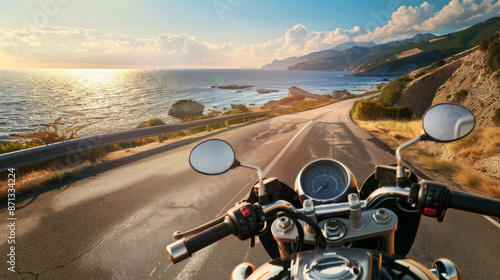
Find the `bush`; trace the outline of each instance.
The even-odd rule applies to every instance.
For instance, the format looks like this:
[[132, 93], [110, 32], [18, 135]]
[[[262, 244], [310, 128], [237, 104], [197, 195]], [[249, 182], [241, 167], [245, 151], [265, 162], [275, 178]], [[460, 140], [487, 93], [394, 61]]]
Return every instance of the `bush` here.
[[370, 120], [381, 119], [385, 114], [385, 107], [382, 105], [378, 103], [371, 101], [362, 101], [357, 104], [357, 110], [358, 118], [362, 120]]
[[497, 108], [494, 113], [494, 114], [493, 118], [492, 118], [495, 124], [495, 125], [500, 126], [500, 108]]
[[158, 118], [154, 118], [147, 121], [141, 123], [136, 127], [139, 128], [152, 127], [154, 126], [165, 125], [165, 122]]
[[489, 36], [480, 43], [479, 48], [482, 51], [487, 51], [491, 43], [496, 41], [499, 37], [500, 39], [500, 33], [494, 33]]
[[157, 126], [161, 125], [165, 125], [165, 121], [164, 123], [161, 119], [157, 118], [149, 119], [147, 123], [149, 127]]
[[420, 72], [413, 77], [416, 79], [426, 74], [426, 73], [427, 72], [424, 71]]
[[385, 116], [388, 118], [395, 119], [411, 119], [413, 116], [413, 111], [409, 108], [406, 106], [399, 106], [395, 107], [390, 107], [386, 108], [385, 112]]
[[490, 74], [496, 71], [500, 68], [500, 32], [499, 34], [498, 32], [491, 35], [481, 42], [479, 48], [483, 51], [487, 51], [488, 53], [488, 58], [486, 63], [485, 66], [486, 69]]
[[24, 148], [23, 144], [16, 142], [7, 142], [3, 143], [0, 143], [0, 154], [7, 153], [23, 149]]
[[440, 67], [445, 65], [446, 63], [446, 61], [445, 60], [441, 60], [439, 61], [438, 61], [434, 63], [431, 65], [431, 69], [439, 68]]
[[413, 80], [412, 78], [407, 76], [397, 78], [389, 83], [383, 88], [379, 97], [379, 102], [387, 106], [394, 105], [399, 99], [403, 91], [406, 87], [407, 83]]
[[242, 104], [240, 106], [239, 104], [238, 110], [239, 110], [243, 112], [249, 112], [249, 109], [245, 106], [247, 105]]
[[382, 104], [371, 101], [363, 101], [355, 102], [352, 107], [350, 113], [352, 117], [362, 120], [394, 119], [398, 120], [403, 119], [409, 119], [413, 118], [413, 111], [409, 108], [405, 106], [394, 106], [386, 107]]
[[461, 90], [459, 91], [454, 94], [454, 97], [455, 101], [459, 102], [466, 98], [468, 94], [468, 91], [466, 90]]
[[297, 106], [307, 106], [312, 104], [311, 100], [303, 100], [299, 102], [298, 102]]

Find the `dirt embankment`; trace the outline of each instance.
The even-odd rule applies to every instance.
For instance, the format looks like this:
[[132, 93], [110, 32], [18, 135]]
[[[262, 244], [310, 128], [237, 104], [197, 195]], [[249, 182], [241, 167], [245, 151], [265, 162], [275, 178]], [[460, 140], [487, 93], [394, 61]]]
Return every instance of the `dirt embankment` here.
[[462, 65], [454, 72], [452, 76], [443, 83], [436, 92], [432, 105], [445, 102], [450, 102], [459, 104], [466, 107], [472, 111], [477, 119], [477, 124], [481, 126], [493, 126], [493, 119], [494, 111], [500, 107], [500, 82], [494, 78], [496, 73], [488, 74], [485, 69], [485, 64], [488, 57], [488, 53], [478, 50], [461, 59]]
[[415, 113], [417, 117], [421, 117], [426, 110], [430, 107], [439, 87], [445, 83], [462, 64], [462, 61], [458, 60], [441, 67], [431, 72], [416, 79], [409, 83], [396, 104], [399, 106], [407, 106]]
[[495, 79], [495, 73], [488, 74], [485, 69], [485, 65], [488, 54], [476, 48], [457, 55], [449, 60], [447, 64], [436, 69], [429, 67], [417, 70], [408, 75], [414, 77], [417, 75], [421, 75], [407, 85], [396, 105], [403, 105], [407, 106], [413, 110], [417, 117], [421, 117], [424, 112], [431, 106], [440, 103], [454, 103], [462, 105], [468, 108], [473, 112], [477, 119], [477, 123], [481, 126], [489, 126], [493, 125], [492, 118], [495, 110], [500, 107], [500, 85], [499, 81]]

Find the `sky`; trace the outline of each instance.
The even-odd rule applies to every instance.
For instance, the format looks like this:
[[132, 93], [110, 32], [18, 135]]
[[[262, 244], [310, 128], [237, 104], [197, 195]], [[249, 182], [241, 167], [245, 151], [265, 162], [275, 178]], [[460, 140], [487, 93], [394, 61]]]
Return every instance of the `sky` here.
[[420, 33], [430, 33], [441, 35], [462, 29], [496, 16], [500, 16], [500, 0], [456, 0], [448, 1], [392, 0], [384, 1], [334, 0], [159, 0], [0, 0], [0, 68], [144, 68], [148, 69], [179, 68], [257, 68], [276, 59], [298, 56], [333, 47], [341, 43], [370, 41], [379, 43], [408, 38]]

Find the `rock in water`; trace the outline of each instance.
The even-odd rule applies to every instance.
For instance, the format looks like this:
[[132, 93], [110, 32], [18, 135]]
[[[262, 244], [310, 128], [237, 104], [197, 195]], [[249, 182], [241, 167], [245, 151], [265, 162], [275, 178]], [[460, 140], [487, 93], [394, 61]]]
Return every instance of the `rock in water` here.
[[179, 119], [184, 119], [185, 117], [192, 116], [198, 116], [202, 115], [204, 110], [205, 106], [195, 101], [189, 100], [180, 100], [173, 104], [172, 107], [168, 113], [169, 115]]

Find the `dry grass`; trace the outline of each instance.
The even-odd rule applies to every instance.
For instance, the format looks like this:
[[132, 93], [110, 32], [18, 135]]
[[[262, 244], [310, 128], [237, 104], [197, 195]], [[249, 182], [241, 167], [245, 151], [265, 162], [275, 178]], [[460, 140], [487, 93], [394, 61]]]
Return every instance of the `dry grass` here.
[[[403, 151], [403, 156], [417, 163], [427, 170], [439, 173], [445, 177], [453, 178], [453, 181], [464, 187], [474, 190], [482, 194], [497, 198], [500, 198], [500, 181], [498, 175], [491, 172], [487, 172], [480, 164], [477, 164], [478, 160], [488, 158], [500, 154], [500, 127], [478, 127], [475, 131], [465, 138], [458, 141], [446, 144], [438, 144], [430, 142], [422, 142]], [[361, 127], [370, 132], [380, 140], [394, 149], [405, 142], [418, 136], [422, 130], [421, 121], [400, 122], [387, 120], [382, 121], [356, 121]]]

